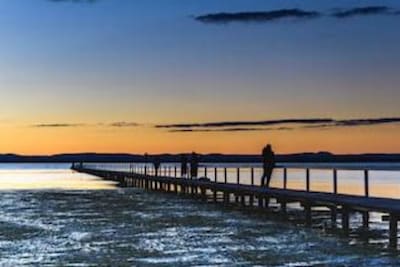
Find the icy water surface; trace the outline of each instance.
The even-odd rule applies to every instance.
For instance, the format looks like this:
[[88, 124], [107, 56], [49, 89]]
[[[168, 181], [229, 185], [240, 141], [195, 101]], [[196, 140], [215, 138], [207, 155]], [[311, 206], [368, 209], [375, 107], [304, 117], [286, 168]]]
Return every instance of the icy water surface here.
[[[374, 246], [353, 245], [346, 239], [324, 233], [323, 231], [306, 229], [300, 226], [269, 218], [265, 213], [256, 213], [209, 204], [186, 198], [159, 193], [144, 192], [138, 189], [118, 189], [111, 184], [99, 180], [93, 177], [71, 172], [64, 166], [53, 166], [6, 170], [3, 165], [0, 175], [1, 184], [8, 179], [18, 179], [18, 189], [5, 188], [0, 193], [0, 266], [19, 266], [23, 265], [46, 266], [233, 266], [400, 266], [399, 255], [389, 253]], [[33, 174], [41, 185], [44, 178], [47, 184], [46, 189], [38, 189], [32, 181]], [[22, 186], [23, 177], [28, 177], [28, 185]], [[54, 187], [50, 187], [52, 172], [54, 176]], [[79, 186], [72, 187], [68, 184], [78, 181]]]

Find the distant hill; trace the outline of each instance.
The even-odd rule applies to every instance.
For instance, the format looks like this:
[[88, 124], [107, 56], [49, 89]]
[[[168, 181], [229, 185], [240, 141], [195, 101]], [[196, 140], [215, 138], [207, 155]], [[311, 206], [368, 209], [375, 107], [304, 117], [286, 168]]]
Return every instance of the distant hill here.
[[[11, 154], [0, 154], [0, 162], [5, 163], [46, 163], [50, 162], [59, 163], [82, 162], [144, 162], [145, 160], [144, 155], [130, 154], [115, 154], [93, 153], [80, 153], [76, 154], [61, 154], [45, 156], [31, 156]], [[338, 155], [327, 152], [320, 152], [316, 153], [305, 153], [278, 155], [276, 158], [278, 162], [400, 162], [400, 154], [360, 154]], [[260, 155], [220, 154], [205, 154], [200, 156], [200, 161], [205, 162], [259, 162], [262, 160]], [[159, 157], [162, 162], [175, 162], [180, 161], [182, 154], [162, 154], [158, 155], [153, 155], [149, 156], [149, 160], [154, 156]]]

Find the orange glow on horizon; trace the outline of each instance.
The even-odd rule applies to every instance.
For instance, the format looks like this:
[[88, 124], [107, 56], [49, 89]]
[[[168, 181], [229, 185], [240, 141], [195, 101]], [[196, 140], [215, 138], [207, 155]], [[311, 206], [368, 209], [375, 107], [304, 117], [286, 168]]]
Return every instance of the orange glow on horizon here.
[[263, 131], [251, 132], [208, 132], [170, 133], [165, 130], [148, 127], [133, 127], [113, 129], [109, 128], [89, 127], [54, 128], [10, 127], [0, 127], [0, 153], [13, 153], [29, 155], [45, 155], [63, 153], [95, 152], [100, 153], [175, 153], [195, 151], [201, 153], [224, 153], [247, 154], [258, 154], [263, 146], [267, 143], [271, 143], [277, 153], [290, 153], [328, 151], [339, 154], [376, 153], [400, 153], [400, 128], [396, 124], [383, 126], [347, 127], [331, 129], [308, 129]]

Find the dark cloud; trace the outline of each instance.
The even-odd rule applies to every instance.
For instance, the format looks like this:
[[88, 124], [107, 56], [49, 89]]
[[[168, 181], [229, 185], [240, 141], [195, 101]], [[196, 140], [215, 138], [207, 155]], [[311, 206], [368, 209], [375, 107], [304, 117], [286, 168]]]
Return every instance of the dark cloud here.
[[393, 117], [395, 118], [384, 118], [364, 119], [360, 119], [340, 120], [336, 120], [332, 123], [316, 125], [308, 125], [301, 127], [304, 128], [323, 128], [344, 127], [352, 127], [365, 126], [369, 126], [385, 124], [393, 124], [400, 123], [400, 118]]
[[288, 127], [281, 127], [277, 128], [225, 128], [201, 129], [179, 129], [169, 130], [168, 132], [172, 133], [176, 133], [195, 132], [243, 132], [250, 132], [267, 131], [286, 130], [292, 130], [292, 128]]
[[31, 125], [31, 127], [40, 128], [59, 128], [78, 127], [114, 127], [118, 128], [129, 127], [136, 127], [141, 125], [139, 124], [134, 122], [130, 122], [120, 121], [121, 122], [103, 123], [90, 124], [78, 123], [44, 123]]
[[267, 128], [243, 128], [240, 127], [236, 128], [225, 128], [201, 129], [175, 129], [167, 131], [172, 133], [177, 132], [244, 132], [263, 131], [275, 131], [288, 130], [292, 130], [295, 128], [289, 127]]
[[201, 22], [208, 23], [219, 23], [242, 22], [264, 22], [277, 20], [285, 18], [295, 18], [306, 19], [318, 17], [320, 14], [315, 11], [306, 11], [298, 9], [281, 9], [279, 10], [252, 12], [225, 13], [217, 13], [207, 14], [195, 17], [195, 19]]
[[196, 123], [170, 124], [155, 125], [156, 128], [198, 128], [203, 127], [201, 128], [212, 127], [226, 127], [249, 126], [267, 126], [285, 124], [314, 124], [329, 123], [334, 121], [332, 119], [318, 118], [314, 118], [312, 119], [291, 119], [275, 120], [253, 121], [228, 121], [218, 122]]
[[128, 122], [123, 121], [119, 122], [115, 122], [108, 124], [108, 126], [113, 127], [136, 127], [140, 125], [140, 124], [133, 122]]
[[61, 128], [76, 127], [85, 126], [85, 124], [75, 123], [52, 123], [48, 124], [38, 124], [32, 125], [32, 127], [37, 128]]
[[[310, 129], [344, 127], [349, 127], [368, 126], [386, 124], [391, 124], [400, 123], [400, 117], [392, 117], [390, 118], [384, 118], [350, 119], [346, 120], [328, 119], [323, 119], [319, 118], [313, 119], [295, 119], [277, 120], [255, 121], [238, 121], [226, 122], [194, 123], [178, 124], [156, 125], [155, 128], [164, 128], [169, 129], [168, 132], [234, 132], [257, 131], [276, 131], [283, 130], [306, 129]], [[261, 127], [264, 126], [276, 126], [279, 125], [289, 125], [291, 126], [273, 127]], [[297, 124], [297, 127], [292, 125]]]
[[344, 120], [340, 120], [336, 121], [335, 125], [338, 126], [357, 126], [372, 125], [385, 124], [400, 123], [400, 118], [392, 117], [394, 118], [384, 118], [364, 119], [360, 119]]
[[348, 9], [340, 9], [331, 14], [335, 17], [338, 18], [345, 18], [357, 16], [378, 15], [389, 15], [394, 14], [397, 12], [393, 12], [392, 9], [386, 6], [368, 6], [364, 7], [359, 7]]
[[269, 11], [244, 12], [228, 13], [224, 12], [218, 13], [213, 13], [197, 16], [196, 15], [195, 20], [205, 23], [223, 24], [233, 22], [266, 22], [278, 20], [286, 18], [306, 19], [315, 18], [325, 15], [328, 16], [330, 15], [337, 18], [346, 18], [358, 16], [377, 15], [400, 15], [400, 10], [396, 10], [387, 6], [363, 6], [365, 7], [360, 7], [336, 9], [336, 10], [329, 14], [324, 14], [317, 11], [307, 11], [299, 9], [281, 9]]

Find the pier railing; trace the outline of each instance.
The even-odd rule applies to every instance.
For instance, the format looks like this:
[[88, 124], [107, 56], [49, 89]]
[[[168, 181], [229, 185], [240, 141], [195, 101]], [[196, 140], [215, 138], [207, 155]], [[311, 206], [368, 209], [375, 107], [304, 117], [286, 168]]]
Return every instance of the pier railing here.
[[[367, 197], [371, 196], [371, 172], [377, 176], [383, 172], [397, 172], [400, 180], [400, 166], [395, 166], [388, 164], [368, 164], [308, 163], [279, 163], [274, 170], [271, 187], [274, 188], [302, 190], [308, 192], [320, 192], [336, 194], [340, 194], [361, 195]], [[220, 183], [226, 183], [259, 186], [263, 170], [261, 164], [253, 163], [200, 163], [198, 171], [198, 177], [193, 177], [193, 179], [206, 178], [213, 182]], [[120, 171], [141, 174], [151, 176], [156, 176], [154, 165], [150, 163], [83, 163], [84, 167], [92, 169], [114, 171]], [[181, 167], [180, 163], [166, 163], [161, 165], [158, 171], [158, 177], [167, 177], [191, 179], [189, 167], [186, 175], [181, 175]], [[373, 180], [382, 182], [382, 177], [377, 177]], [[341, 186], [344, 190], [338, 190]], [[391, 195], [391, 197], [397, 198], [397, 196]]]

